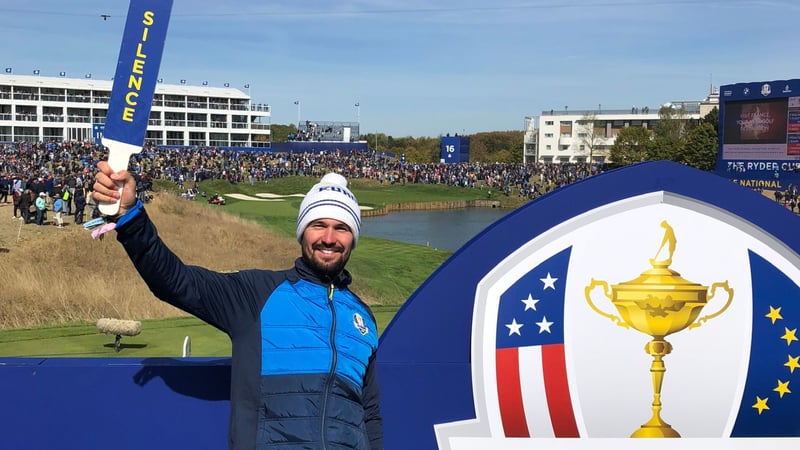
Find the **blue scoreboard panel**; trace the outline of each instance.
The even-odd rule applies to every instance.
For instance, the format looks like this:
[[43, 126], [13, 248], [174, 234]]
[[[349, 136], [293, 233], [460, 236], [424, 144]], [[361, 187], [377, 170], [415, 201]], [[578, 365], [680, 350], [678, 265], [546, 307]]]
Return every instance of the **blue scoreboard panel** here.
[[800, 182], [800, 79], [760, 82], [740, 83], [720, 86], [720, 96], [717, 173], [738, 183], [750, 187], [783, 190], [790, 184]]
[[469, 162], [469, 137], [455, 135], [457, 136], [446, 136], [441, 138], [441, 150], [440, 154], [441, 162], [448, 163]]

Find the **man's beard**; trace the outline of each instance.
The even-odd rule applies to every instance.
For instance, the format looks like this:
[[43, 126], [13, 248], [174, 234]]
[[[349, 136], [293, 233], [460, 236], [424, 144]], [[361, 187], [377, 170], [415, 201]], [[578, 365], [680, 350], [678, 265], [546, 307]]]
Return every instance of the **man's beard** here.
[[302, 257], [306, 264], [317, 273], [332, 280], [338, 276], [343, 271], [346, 264], [349, 259], [349, 254], [346, 255], [342, 252], [338, 253], [342, 256], [333, 262], [325, 262], [313, 257], [314, 251], [321, 249], [313, 246], [311, 256], [304, 251]]

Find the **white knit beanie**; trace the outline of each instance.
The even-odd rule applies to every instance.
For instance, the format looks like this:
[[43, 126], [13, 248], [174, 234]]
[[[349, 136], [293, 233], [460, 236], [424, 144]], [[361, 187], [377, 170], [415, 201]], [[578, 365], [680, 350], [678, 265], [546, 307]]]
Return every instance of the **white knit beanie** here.
[[325, 218], [338, 220], [348, 225], [353, 234], [353, 248], [356, 244], [359, 236], [361, 222], [360, 209], [356, 198], [347, 188], [347, 179], [336, 173], [327, 173], [318, 184], [314, 185], [306, 195], [301, 204], [298, 216], [296, 233], [298, 242], [300, 242], [305, 228], [314, 220]]

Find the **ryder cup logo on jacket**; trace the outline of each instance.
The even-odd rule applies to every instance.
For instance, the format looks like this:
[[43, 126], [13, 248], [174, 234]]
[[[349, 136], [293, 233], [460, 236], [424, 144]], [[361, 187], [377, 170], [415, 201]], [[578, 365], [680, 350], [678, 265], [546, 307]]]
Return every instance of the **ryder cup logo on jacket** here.
[[365, 335], [370, 331], [365, 321], [362, 316], [358, 313], [353, 313], [353, 323], [354, 327], [358, 330], [361, 335]]
[[800, 446], [800, 250], [799, 218], [766, 197], [717, 176], [672, 163], [654, 162], [609, 172], [554, 192], [505, 216], [462, 247], [415, 292], [382, 335], [377, 361], [382, 385], [382, 410], [389, 449], [594, 449], [598, 448], [719, 449], [786, 449]]

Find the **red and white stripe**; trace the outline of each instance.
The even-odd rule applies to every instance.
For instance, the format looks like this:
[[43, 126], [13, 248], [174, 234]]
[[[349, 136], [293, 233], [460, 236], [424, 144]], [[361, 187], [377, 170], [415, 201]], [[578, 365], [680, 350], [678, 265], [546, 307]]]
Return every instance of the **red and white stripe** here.
[[505, 437], [565, 438], [570, 437], [580, 437], [572, 405], [567, 377], [566, 363], [563, 344], [501, 349], [496, 349], [496, 360], [498, 399]]

